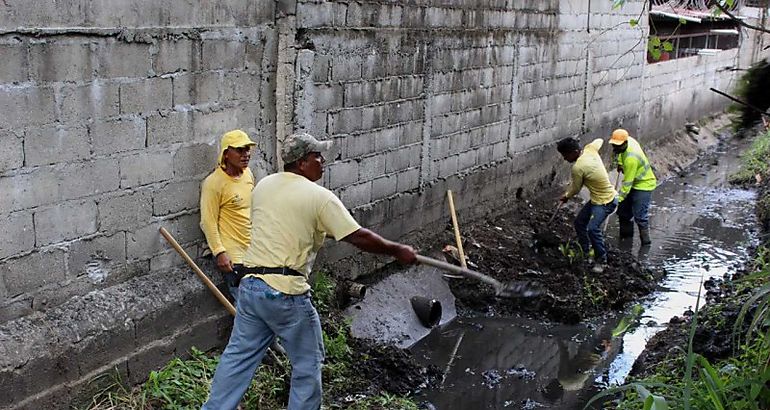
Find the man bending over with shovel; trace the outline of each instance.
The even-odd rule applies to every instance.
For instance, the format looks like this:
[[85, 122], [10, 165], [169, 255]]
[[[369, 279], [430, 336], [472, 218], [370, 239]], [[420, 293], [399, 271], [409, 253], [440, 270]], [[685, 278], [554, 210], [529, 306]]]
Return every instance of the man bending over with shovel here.
[[404, 265], [416, 262], [416, 255], [412, 247], [387, 240], [358, 224], [335, 194], [314, 183], [322, 177], [325, 160], [322, 153], [330, 148], [331, 141], [320, 142], [308, 134], [295, 134], [284, 140], [281, 151], [285, 171], [263, 178], [252, 192], [252, 220], [261, 222], [252, 226], [250, 244], [244, 259], [244, 276], [240, 285], [237, 311], [231, 336], [217, 367], [208, 400], [203, 406], [204, 410], [235, 410], [275, 334], [279, 336], [292, 365], [292, 371], [288, 410], [318, 410], [322, 401], [321, 370], [324, 353], [320, 319], [310, 299], [308, 279], [316, 254], [328, 233], [338, 241], [345, 241], [367, 252], [390, 255]]
[[573, 163], [571, 174], [572, 178], [571, 184], [567, 191], [559, 200], [563, 203], [575, 195], [586, 185], [590, 193], [590, 201], [585, 204], [576, 217], [574, 223], [578, 241], [584, 255], [588, 255], [591, 246], [593, 247], [595, 260], [592, 269], [593, 273], [602, 273], [607, 263], [607, 254], [602, 231], [602, 223], [617, 207], [617, 193], [610, 181], [599, 152], [603, 143], [602, 139], [596, 139], [581, 150], [578, 140], [571, 138], [565, 138], [557, 143], [557, 150], [567, 162]]

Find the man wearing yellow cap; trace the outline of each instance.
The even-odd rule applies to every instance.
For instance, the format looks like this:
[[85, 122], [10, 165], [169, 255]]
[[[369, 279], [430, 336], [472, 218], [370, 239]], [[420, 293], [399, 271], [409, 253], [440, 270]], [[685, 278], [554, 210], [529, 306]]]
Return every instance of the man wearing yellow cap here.
[[241, 281], [239, 299], [231, 337], [221, 357], [212, 382], [211, 392], [202, 410], [234, 410], [246, 391], [271, 341], [278, 336], [291, 362], [291, 381], [287, 410], [319, 410], [322, 402], [322, 385], [321, 372], [324, 355], [323, 338], [319, 317], [310, 297], [308, 279], [317, 253], [327, 236], [349, 243], [367, 252], [389, 255], [404, 264], [416, 263], [416, 254], [410, 246], [387, 240], [358, 224], [335, 194], [314, 182], [322, 178], [325, 160], [322, 153], [330, 148], [331, 141], [319, 141], [309, 134], [302, 133], [288, 136], [280, 148], [285, 171], [267, 176], [258, 183], [252, 194], [252, 220], [260, 220], [252, 228], [250, 245], [244, 259], [244, 277]]
[[232, 297], [237, 301], [238, 285], [239, 279], [236, 272], [242, 265], [244, 255], [250, 241], [251, 219], [251, 193], [255, 184], [253, 175], [248, 166], [251, 154], [251, 149], [255, 144], [246, 133], [239, 129], [225, 133], [221, 139], [218, 166], [202, 183], [200, 202], [201, 221], [200, 226], [205, 235], [209, 247], [216, 258], [217, 268], [223, 273]]
[[613, 153], [616, 157], [619, 171], [623, 172], [623, 181], [618, 199], [619, 203], [617, 212], [619, 223], [619, 238], [628, 238], [633, 237], [634, 231], [634, 221], [639, 229], [640, 240], [642, 245], [649, 245], [651, 241], [649, 231], [649, 221], [648, 214], [652, 191], [657, 187], [657, 181], [650, 164], [638, 141], [631, 137], [625, 129], [616, 129], [612, 134], [609, 142], [613, 149]]

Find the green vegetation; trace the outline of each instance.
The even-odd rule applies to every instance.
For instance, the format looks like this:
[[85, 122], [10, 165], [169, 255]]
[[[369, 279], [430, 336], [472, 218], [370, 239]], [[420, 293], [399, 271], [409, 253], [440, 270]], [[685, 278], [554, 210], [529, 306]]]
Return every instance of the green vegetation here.
[[[758, 174], [762, 179], [762, 175], [767, 169], [769, 163], [770, 165], [770, 132], [768, 132], [756, 138], [752, 144], [752, 146], [742, 157], [743, 164], [740, 170], [734, 174], [730, 176], [730, 182], [741, 184], [757, 182]], [[761, 199], [767, 201], [767, 196]]]
[[[206, 400], [219, 357], [207, 354], [193, 347], [189, 359], [175, 358], [159, 371], [152, 371], [144, 385], [128, 388], [117, 373], [101, 375], [93, 384], [103, 386], [84, 408], [89, 410], [148, 409], [178, 410], [185, 409], [199, 409]], [[349, 393], [354, 394], [364, 390], [370, 383], [355, 372], [352, 365], [355, 359], [349, 340], [349, 324], [329, 313], [333, 304], [335, 282], [323, 273], [317, 275], [314, 287], [314, 303], [322, 316], [326, 359], [322, 372], [324, 387], [324, 403], [334, 403], [333, 398]], [[287, 358], [279, 358], [279, 362], [263, 362], [240, 405], [245, 409], [276, 409], [285, 408], [289, 392], [290, 364]], [[359, 410], [402, 409], [406, 410], [417, 409], [417, 405], [408, 398], [383, 392], [375, 396], [362, 397], [349, 405], [331, 404], [329, 408], [345, 408]]]

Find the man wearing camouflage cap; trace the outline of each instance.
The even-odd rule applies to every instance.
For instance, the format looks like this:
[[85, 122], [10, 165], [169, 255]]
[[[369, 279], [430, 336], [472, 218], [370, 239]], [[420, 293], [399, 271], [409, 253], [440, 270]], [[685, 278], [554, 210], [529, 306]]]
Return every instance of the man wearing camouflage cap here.
[[320, 320], [310, 298], [308, 278], [317, 253], [327, 235], [338, 241], [345, 241], [367, 252], [390, 255], [403, 264], [413, 264], [417, 258], [414, 250], [409, 246], [387, 240], [358, 224], [335, 194], [314, 182], [321, 179], [325, 160], [322, 153], [330, 148], [331, 142], [317, 140], [309, 134], [293, 134], [282, 145], [281, 156], [285, 164], [284, 171], [263, 178], [252, 192], [252, 219], [261, 222], [252, 226], [250, 245], [244, 258], [245, 275], [240, 285], [237, 313], [229, 342], [222, 355], [213, 380], [209, 398], [203, 409], [236, 409], [275, 334], [280, 338], [292, 364], [292, 374], [288, 410], [312, 410], [320, 408], [322, 399], [321, 370], [324, 353]]

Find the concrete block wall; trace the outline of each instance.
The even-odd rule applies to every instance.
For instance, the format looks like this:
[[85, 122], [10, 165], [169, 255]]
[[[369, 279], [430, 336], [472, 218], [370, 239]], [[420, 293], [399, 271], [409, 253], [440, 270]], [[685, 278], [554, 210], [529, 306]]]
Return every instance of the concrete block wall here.
[[260, 144], [251, 167], [258, 176], [273, 171], [275, 159], [275, 82], [277, 37], [274, 28], [275, 2], [228, 0], [191, 7], [186, 1], [152, 2], [66, 0], [5, 2], [0, 13], [0, 143], [0, 229], [5, 233], [0, 245], [0, 408], [67, 408], [97, 374], [113, 370], [134, 384], [174, 355], [184, 355], [192, 345], [209, 350], [226, 340], [229, 317], [188, 270], [176, 271], [182, 260], [159, 235], [158, 227], [166, 227], [191, 256], [196, 257], [202, 237], [198, 224], [199, 181], [215, 167], [218, 139], [227, 129], [243, 128]]
[[[583, 83], [559, 83], [553, 78], [552, 51], [558, 44], [559, 20], [558, 1], [505, 2], [421, 1], [407, 4], [373, 1], [341, 2], [298, 1], [297, 17], [305, 43], [314, 45], [306, 51], [312, 67], [302, 80], [305, 95], [311, 95], [312, 113], [303, 113], [297, 127], [335, 142], [335, 151], [328, 156], [328, 170], [322, 184], [335, 190], [361, 223], [395, 239], [435, 224], [446, 217], [445, 189], [454, 189], [459, 210], [484, 209], [483, 202], [500, 200], [522, 188], [530, 192], [559, 164], [541, 146], [554, 142], [570, 126], [557, 121], [557, 98], [548, 95], [555, 89], [578, 92]], [[344, 259], [345, 270], [355, 277], [373, 268], [378, 262]], [[332, 264], [351, 252], [345, 245], [328, 248], [319, 262]], [[544, 153], [549, 160], [545, 167], [525, 168], [520, 156], [542, 158]]]
[[146, 27], [166, 11], [154, 7], [124, 24], [143, 22], [142, 28], [110, 29], [101, 25], [116, 24], [101, 8], [106, 3], [121, 9], [125, 2], [72, 2], [72, 8], [81, 3], [89, 14], [67, 20], [70, 27], [39, 28], [54, 17], [24, 5], [10, 6], [17, 19], [3, 22], [0, 45], [10, 56], [0, 79], [0, 136], [4, 146], [0, 172], [0, 228], [11, 234], [0, 251], [1, 290], [0, 318], [4, 321], [63, 302], [74, 295], [120, 283], [134, 275], [150, 271], [154, 260], [169, 252], [156, 233], [159, 226], [171, 228], [181, 244], [188, 246], [200, 240], [197, 217], [199, 181], [214, 168], [219, 135], [235, 127], [243, 128], [259, 141], [262, 155], [256, 155], [254, 168], [265, 174], [274, 160], [274, 116], [268, 107], [274, 106], [269, 78], [274, 77], [274, 33], [265, 25], [272, 22], [272, 10], [230, 9], [231, 25], [213, 26], [200, 16], [188, 22], [202, 27]]

